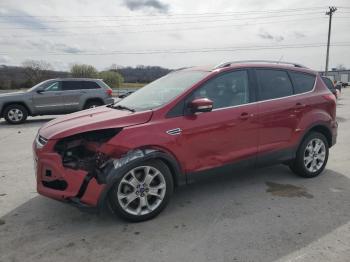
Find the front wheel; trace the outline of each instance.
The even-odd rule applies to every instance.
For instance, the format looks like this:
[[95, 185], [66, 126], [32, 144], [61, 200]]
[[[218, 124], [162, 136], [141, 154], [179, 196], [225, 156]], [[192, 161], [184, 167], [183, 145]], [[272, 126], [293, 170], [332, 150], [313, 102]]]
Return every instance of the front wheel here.
[[329, 151], [329, 147], [328, 142], [326, 138], [323, 134], [316, 132], [312, 132], [305, 138], [299, 147], [296, 156], [294, 160], [290, 165], [290, 169], [295, 173], [300, 176], [308, 178], [316, 177], [318, 175], [323, 171], [327, 163], [328, 159]]
[[4, 117], [7, 122], [11, 124], [18, 124], [22, 123], [27, 119], [28, 113], [27, 109], [23, 106], [18, 104], [13, 104], [8, 106], [7, 106], [4, 111]]
[[108, 195], [108, 202], [112, 212], [129, 221], [136, 222], [147, 220], [156, 216], [164, 209], [170, 198], [173, 192], [173, 181], [171, 173], [168, 167], [161, 160], [151, 160], [131, 167], [127, 172], [120, 176], [112, 187]]

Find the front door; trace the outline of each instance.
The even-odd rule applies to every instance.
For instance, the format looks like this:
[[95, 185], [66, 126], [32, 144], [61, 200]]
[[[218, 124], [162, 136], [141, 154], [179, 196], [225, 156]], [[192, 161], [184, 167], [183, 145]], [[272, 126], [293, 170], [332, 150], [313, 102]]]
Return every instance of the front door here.
[[63, 92], [62, 92], [60, 83], [59, 81], [55, 81], [49, 83], [42, 89], [36, 92], [33, 92], [33, 101], [34, 109], [36, 114], [59, 114], [64, 112], [64, 102], [62, 96]]
[[257, 126], [257, 103], [252, 103], [254, 100], [254, 92], [247, 70], [239, 70], [221, 74], [210, 80], [205, 83], [191, 94], [186, 100], [187, 104], [195, 98], [205, 97], [213, 101], [214, 109], [210, 112], [191, 114], [186, 114], [180, 118], [177, 118], [177, 125], [182, 131], [177, 141], [179, 152], [176, 154], [182, 157], [181, 162], [185, 164], [185, 169], [187, 173], [196, 172], [226, 165], [248, 159], [255, 161], [257, 149], [257, 137], [258, 133]]

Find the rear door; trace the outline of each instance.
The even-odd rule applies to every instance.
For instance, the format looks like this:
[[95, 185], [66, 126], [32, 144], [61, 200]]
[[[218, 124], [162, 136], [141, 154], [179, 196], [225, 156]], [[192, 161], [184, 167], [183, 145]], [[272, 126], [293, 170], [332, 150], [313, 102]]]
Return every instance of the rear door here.
[[35, 113], [38, 114], [59, 114], [63, 112], [64, 112], [65, 108], [64, 101], [62, 97], [63, 92], [62, 91], [61, 83], [58, 81], [51, 81], [53, 82], [49, 82], [38, 92], [33, 92], [33, 105], [35, 109]]
[[284, 158], [288, 159], [293, 152], [292, 148], [295, 135], [299, 131], [297, 127], [300, 120], [301, 116], [306, 110], [306, 103], [301, 96], [295, 94], [291, 78], [286, 70], [274, 69], [255, 69], [258, 85], [258, 117], [259, 121], [258, 158], [258, 164], [283, 160]]
[[67, 112], [71, 112], [78, 111], [80, 108], [80, 98], [84, 93], [85, 91], [83, 90], [82, 81], [63, 81], [62, 84], [63, 95], [63, 99], [65, 106], [65, 111]]

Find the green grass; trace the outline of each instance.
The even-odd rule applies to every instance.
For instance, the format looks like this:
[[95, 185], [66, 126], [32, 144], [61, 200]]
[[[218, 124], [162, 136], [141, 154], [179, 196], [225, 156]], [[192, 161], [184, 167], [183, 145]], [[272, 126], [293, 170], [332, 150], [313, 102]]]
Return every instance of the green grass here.
[[140, 88], [144, 86], [145, 85], [147, 84], [145, 83], [122, 83], [121, 87], [119, 88]]

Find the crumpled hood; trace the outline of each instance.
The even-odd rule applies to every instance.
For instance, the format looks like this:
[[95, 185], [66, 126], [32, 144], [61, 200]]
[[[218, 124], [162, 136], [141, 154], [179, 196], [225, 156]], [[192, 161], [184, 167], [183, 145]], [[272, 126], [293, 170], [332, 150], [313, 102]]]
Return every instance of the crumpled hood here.
[[125, 110], [119, 110], [105, 106], [102, 106], [66, 115], [55, 119], [43, 125], [39, 131], [40, 135], [47, 139], [58, 139], [69, 136], [84, 132], [102, 129], [114, 128], [118, 128], [140, 124], [146, 123], [151, 119], [152, 111], [134, 112], [135, 113]]
[[0, 93], [0, 98], [4, 97], [15, 96], [21, 96], [25, 94], [25, 92], [12, 92], [8, 93]]

